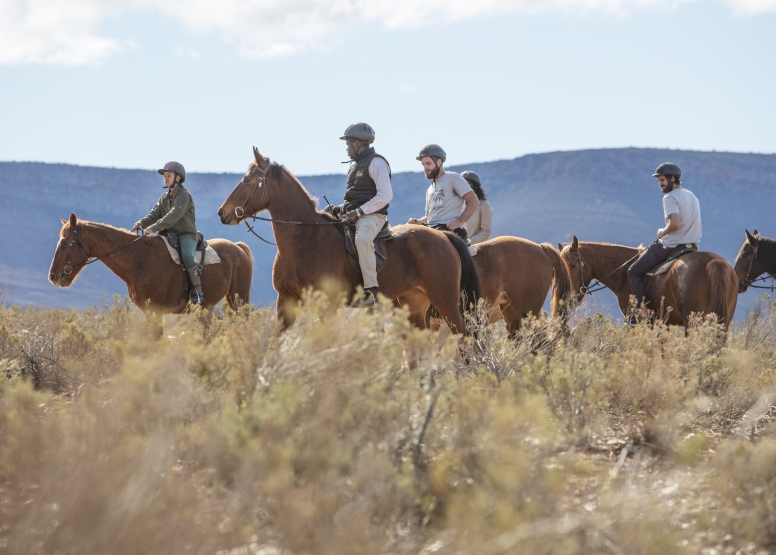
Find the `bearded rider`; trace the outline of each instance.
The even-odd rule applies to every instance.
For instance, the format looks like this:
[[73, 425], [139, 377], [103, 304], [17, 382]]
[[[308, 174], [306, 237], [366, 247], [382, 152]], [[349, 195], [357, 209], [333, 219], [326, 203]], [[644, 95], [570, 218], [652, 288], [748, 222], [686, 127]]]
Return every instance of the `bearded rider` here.
[[466, 224], [480, 204], [476, 194], [469, 185], [464, 177], [457, 173], [445, 171], [443, 165], [446, 160], [446, 153], [439, 145], [431, 144], [422, 149], [416, 159], [421, 161], [426, 178], [433, 180], [426, 193], [426, 205], [425, 216], [421, 218], [411, 218], [407, 223], [426, 225], [436, 229], [453, 231], [465, 241], [467, 240]]
[[375, 306], [379, 287], [377, 276], [374, 240], [387, 221], [389, 203], [392, 199], [391, 172], [389, 164], [384, 157], [376, 153], [374, 147], [369, 146], [375, 141], [375, 132], [367, 123], [358, 122], [350, 125], [340, 139], [346, 141], [346, 150], [352, 162], [347, 178], [347, 188], [342, 205], [327, 207], [327, 211], [335, 216], [342, 215], [347, 221], [355, 223], [355, 242], [364, 284], [364, 292], [362, 297], [354, 302], [354, 306], [369, 308]]
[[700, 209], [698, 200], [693, 193], [681, 187], [681, 170], [677, 165], [668, 162], [660, 164], [653, 175], [657, 179], [664, 196], [662, 200], [666, 226], [657, 230], [658, 240], [642, 253], [638, 260], [631, 265], [627, 272], [632, 291], [640, 308], [640, 318], [644, 319], [648, 318], [648, 309], [647, 288], [644, 281], [644, 275], [654, 267], [667, 259], [674, 247], [684, 244], [693, 245], [697, 249], [702, 233]]
[[194, 290], [191, 295], [191, 301], [201, 305], [204, 301], [200, 272], [195, 257], [196, 248], [198, 243], [198, 236], [195, 220], [195, 206], [189, 191], [183, 186], [186, 176], [184, 165], [174, 161], [170, 161], [157, 171], [164, 179], [163, 187], [168, 189], [148, 214], [134, 225], [133, 230], [144, 230], [145, 235], [171, 228], [177, 233], [183, 264], [187, 272]]

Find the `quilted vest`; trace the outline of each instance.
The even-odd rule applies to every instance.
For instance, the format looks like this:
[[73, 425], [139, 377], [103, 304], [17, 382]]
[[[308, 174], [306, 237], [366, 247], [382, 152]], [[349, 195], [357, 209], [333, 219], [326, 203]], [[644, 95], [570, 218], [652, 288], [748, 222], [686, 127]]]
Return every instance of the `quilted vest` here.
[[[344, 197], [345, 203], [344, 208], [346, 212], [360, 207], [374, 197], [377, 192], [376, 184], [369, 174], [369, 167], [372, 161], [376, 157], [380, 157], [388, 163], [383, 156], [376, 153], [374, 148], [372, 147], [359, 154], [349, 171], [347, 179], [347, 189]], [[376, 212], [387, 216], [388, 210], [388, 204]], [[391, 174], [389, 165], [389, 179]]]

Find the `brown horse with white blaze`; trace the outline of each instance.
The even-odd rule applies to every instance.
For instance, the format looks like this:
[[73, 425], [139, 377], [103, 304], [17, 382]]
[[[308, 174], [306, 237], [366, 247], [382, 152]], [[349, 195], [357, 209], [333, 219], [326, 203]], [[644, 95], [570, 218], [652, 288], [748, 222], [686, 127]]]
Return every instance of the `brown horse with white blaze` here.
[[[664, 273], [647, 279], [649, 305], [667, 325], [687, 326], [691, 313], [716, 314], [727, 330], [733, 318], [737, 301], [737, 278], [732, 266], [722, 257], [712, 252], [693, 252], [682, 256]], [[591, 281], [597, 280], [611, 290], [617, 298], [618, 306], [625, 316], [628, 312], [632, 293], [626, 272], [640, 253], [642, 249], [605, 243], [581, 242], [574, 236], [572, 243], [562, 249], [561, 255], [568, 265], [578, 302], [587, 294]]]
[[[571, 279], [567, 266], [556, 249], [548, 243], [538, 244], [526, 239], [508, 236], [502, 236], [474, 245], [477, 252], [473, 259], [477, 269], [490, 323], [504, 319], [510, 336], [514, 338], [520, 329], [521, 321], [530, 315], [539, 316], [551, 285], [553, 288], [551, 315], [565, 326], [568, 320], [568, 306], [571, 294]], [[408, 307], [415, 321], [423, 320], [430, 302], [419, 290], [400, 297], [399, 302]]]
[[[278, 249], [273, 268], [273, 286], [278, 293], [277, 315], [283, 329], [290, 326], [296, 317], [295, 306], [307, 288], [323, 290], [328, 283], [337, 283], [350, 298], [361, 283], [360, 272], [354, 269], [348, 261], [341, 231], [335, 227], [342, 224], [327, 214], [316, 210], [316, 202], [297, 179], [284, 167], [265, 159], [254, 146], [254, 162], [217, 212], [223, 224], [234, 225], [264, 210], [269, 212]], [[459, 333], [466, 331], [459, 303], [462, 294], [473, 304], [480, 296], [476, 270], [464, 243], [456, 236], [418, 225], [404, 225], [393, 228], [393, 237], [386, 242], [387, 262], [378, 277], [381, 294], [392, 300], [415, 288], [421, 289], [432, 301], [453, 330]]]
[[[98, 259], [126, 283], [129, 295], [134, 304], [143, 311], [164, 314], [170, 313], [181, 314], [187, 309], [188, 299], [184, 292], [185, 286], [183, 273], [180, 266], [173, 261], [161, 237], [139, 237], [129, 230], [121, 229], [105, 224], [79, 220], [75, 214], [71, 214], [69, 220], [62, 220], [63, 225], [49, 272], [51, 284], [69, 288], [89, 261]], [[243, 243], [234, 243], [225, 239], [215, 239], [207, 241], [222, 260], [217, 264], [204, 265], [202, 279], [206, 306], [212, 306], [225, 297], [230, 307], [236, 310], [240, 305], [250, 302], [253, 258], [249, 247]]]

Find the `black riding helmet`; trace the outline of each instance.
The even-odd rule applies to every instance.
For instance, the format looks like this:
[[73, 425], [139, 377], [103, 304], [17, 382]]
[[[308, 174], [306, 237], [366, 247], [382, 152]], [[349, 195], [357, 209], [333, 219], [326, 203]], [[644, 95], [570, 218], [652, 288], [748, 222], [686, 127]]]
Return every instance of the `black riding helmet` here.
[[653, 177], [666, 176], [670, 176], [681, 177], [681, 171], [679, 167], [675, 164], [668, 162], [664, 162], [659, 165], [652, 176]]

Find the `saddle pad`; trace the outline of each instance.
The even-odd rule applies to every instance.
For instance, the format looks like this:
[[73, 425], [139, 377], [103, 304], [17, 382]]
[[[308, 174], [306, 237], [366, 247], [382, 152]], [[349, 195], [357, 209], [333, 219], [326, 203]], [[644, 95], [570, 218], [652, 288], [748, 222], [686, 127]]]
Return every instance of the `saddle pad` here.
[[[387, 252], [385, 246], [385, 241], [393, 238], [391, 226], [387, 220], [383, 227], [374, 240], [376, 263], [376, 270], [379, 274], [387, 261]], [[352, 267], [360, 272], [360, 266], [358, 260], [358, 254], [356, 249], [354, 239], [355, 231], [354, 226], [348, 225], [344, 225], [343, 233], [345, 241], [345, 246], [348, 257]]]
[[[220, 258], [214, 249], [209, 244], [205, 251], [205, 258], [203, 264], [207, 265], [220, 263]], [[178, 250], [172, 247], [167, 237], [163, 235], [159, 235], [163, 240], [174, 263], [181, 265]], [[195, 254], [195, 260], [199, 262], [201, 255], [201, 251], [197, 251]]]
[[687, 248], [685, 249], [679, 250], [676, 254], [669, 258], [665, 261], [659, 264], [646, 273], [645, 276], [652, 277], [660, 275], [667, 272], [673, 264], [675, 262], [680, 259], [683, 255], [698, 251], [694, 248]]

